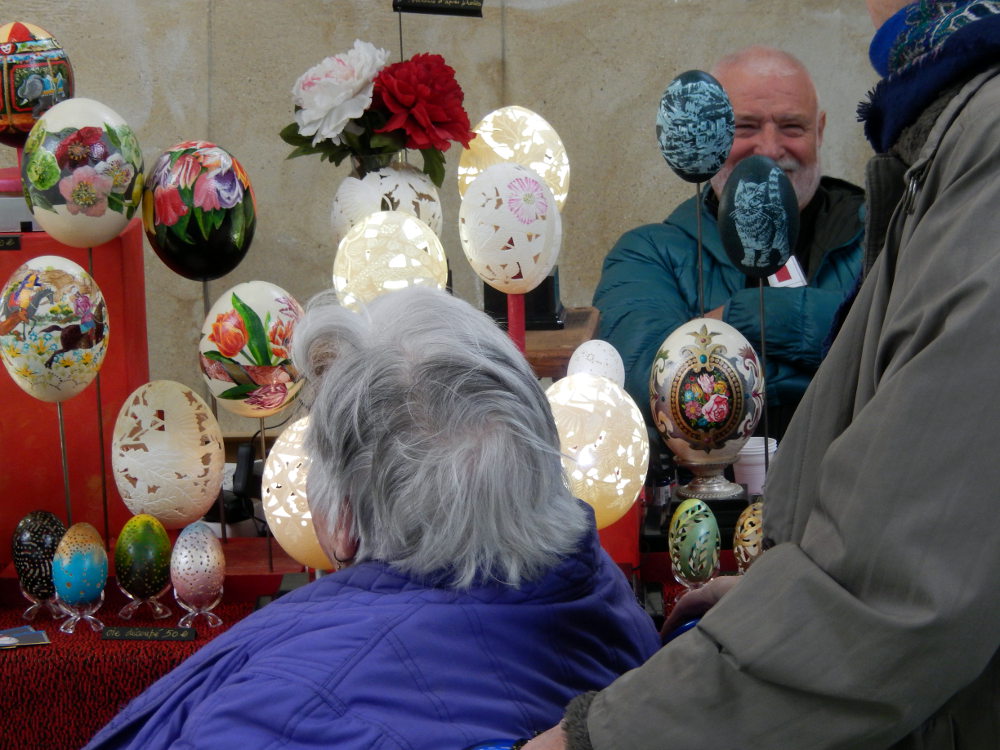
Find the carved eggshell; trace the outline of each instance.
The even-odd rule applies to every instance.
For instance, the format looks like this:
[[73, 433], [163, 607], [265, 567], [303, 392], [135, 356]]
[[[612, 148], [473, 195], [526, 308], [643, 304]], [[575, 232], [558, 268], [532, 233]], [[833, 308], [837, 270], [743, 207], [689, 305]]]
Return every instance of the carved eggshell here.
[[38, 510], [27, 514], [18, 523], [12, 536], [11, 547], [13, 561], [22, 589], [37, 600], [51, 599], [55, 592], [52, 577], [52, 562], [58, 545], [67, 528], [59, 518], [49, 511]]
[[54, 587], [58, 598], [67, 604], [74, 606], [89, 604], [99, 599], [107, 581], [108, 569], [108, 558], [99, 532], [89, 523], [81, 522], [71, 526], [65, 533], [57, 546], [52, 565]]
[[176, 598], [183, 601], [194, 608], [208, 607], [220, 597], [223, 589], [226, 568], [225, 559], [221, 544], [208, 526], [202, 522], [196, 522], [184, 528], [175, 542], [170, 561], [170, 576]]
[[71, 98], [56, 104], [35, 123], [25, 144], [21, 168], [25, 197], [36, 221], [54, 239], [74, 247], [93, 247], [110, 241], [121, 233], [141, 205], [144, 175], [142, 154], [134, 132], [121, 116], [102, 103], [86, 98]]
[[400, 211], [383, 211], [366, 216], [351, 228], [340, 243], [333, 265], [333, 284], [342, 306], [356, 310], [381, 295], [399, 289], [412, 286], [432, 286], [443, 290], [447, 283], [448, 264], [443, 247], [437, 235], [420, 219]]
[[572, 494], [593, 506], [598, 530], [611, 525], [628, 511], [642, 489], [648, 467], [649, 450], [648, 435], [642, 415], [632, 398], [619, 386], [607, 378], [583, 372], [568, 376], [553, 383], [546, 392], [559, 434], [564, 467]]
[[188, 279], [204, 281], [218, 278], [235, 269], [244, 258], [254, 237], [257, 213], [254, 193], [247, 173], [234, 156], [216, 144], [204, 141], [186, 141], [167, 149], [157, 160], [147, 179], [143, 195], [143, 219], [146, 235], [157, 256], [173, 271]]
[[149, 514], [169, 529], [180, 528], [202, 517], [217, 498], [221, 489], [225, 460], [222, 433], [218, 423], [204, 400], [188, 387], [174, 381], [158, 380], [139, 386], [123, 403], [115, 423], [111, 449], [112, 466], [118, 491], [126, 505], [133, 514]]
[[760, 500], [749, 505], [743, 510], [738, 518], [734, 530], [733, 551], [740, 573], [744, 572], [762, 552], [763, 526], [762, 520], [763, 504]]
[[414, 166], [404, 163], [395, 163], [367, 173], [361, 178], [347, 177], [340, 184], [334, 197], [331, 212], [331, 221], [334, 242], [338, 245], [352, 227], [370, 214], [382, 211], [398, 211], [412, 215], [424, 222], [436, 236], [440, 236], [443, 222], [442, 206], [437, 188], [428, 176]]
[[466, 191], [460, 209], [459, 234], [463, 250], [473, 269], [489, 285], [502, 292], [510, 294], [524, 294], [537, 287], [555, 265], [560, 250], [562, 235], [561, 217], [549, 186], [532, 170], [518, 164], [505, 163], [490, 166], [474, 179]]
[[275, 539], [290, 556], [305, 567], [330, 571], [334, 566], [320, 546], [308, 503], [306, 491], [310, 460], [304, 451], [304, 443], [308, 430], [309, 416], [295, 421], [281, 433], [272, 447], [264, 464], [262, 483], [262, 499], [264, 512], [269, 528]]
[[763, 407], [763, 374], [755, 351], [739, 331], [722, 321], [706, 318], [696, 318], [681, 325], [666, 338], [655, 356], [650, 378], [650, 405], [655, 424], [671, 451], [685, 464], [723, 464], [732, 463], [758, 423]]
[[578, 372], [586, 372], [608, 378], [620, 387], [624, 387], [625, 373], [622, 359], [616, 348], [608, 342], [598, 339], [592, 339], [581, 344], [576, 348], [571, 356], [567, 366], [567, 375], [572, 375]]
[[798, 200], [792, 182], [772, 158], [757, 154], [743, 159], [734, 167], [721, 193], [718, 214], [719, 233], [725, 250], [731, 261], [747, 275], [757, 278], [764, 278], [773, 274], [788, 262], [797, 239], [799, 226]]
[[234, 286], [219, 297], [210, 310], [203, 325], [200, 346], [200, 364], [203, 375], [219, 405], [237, 415], [252, 418], [267, 417], [278, 413], [294, 401], [302, 385], [301, 375], [291, 362], [290, 349], [295, 325], [303, 313], [301, 306], [287, 291], [272, 283], [263, 281], [249, 281]]
[[14, 22], [0, 26], [0, 138], [0, 143], [14, 147], [22, 146], [37, 119], [56, 103], [74, 96], [74, 76], [68, 57], [63, 49], [50, 33], [32, 23]]
[[17, 268], [4, 285], [0, 299], [0, 358], [15, 383], [29, 394], [43, 401], [60, 402], [77, 395], [93, 381], [103, 362], [107, 348], [109, 332], [108, 312], [101, 291], [92, 277], [76, 263], [60, 256], [47, 255], [33, 258]]
[[171, 551], [170, 540], [162, 523], [150, 514], [139, 514], [128, 520], [120, 532], [114, 549], [115, 573], [120, 587], [137, 599], [146, 599], [157, 595], [162, 592], [169, 582], [169, 570]]
[[656, 135], [664, 158], [678, 176], [688, 182], [704, 182], [714, 176], [724, 164], [732, 147], [735, 130], [735, 119], [730, 100], [719, 82], [708, 73], [698, 70], [689, 70], [676, 77], [667, 87], [661, 99], [656, 118]]
[[544, 180], [552, 192], [557, 208], [561, 211], [567, 199], [570, 179], [570, 164], [563, 142], [553, 127], [537, 113], [516, 104], [497, 109], [488, 114], [473, 128], [476, 136], [462, 152], [457, 170], [459, 193], [464, 196], [470, 184], [486, 169], [495, 164], [510, 162], [530, 168]]
[[707, 504], [697, 498], [688, 498], [680, 503], [672, 515], [668, 531], [668, 547], [674, 574], [678, 581], [685, 584], [704, 583], [714, 576], [718, 571], [721, 545], [718, 524], [714, 514]]

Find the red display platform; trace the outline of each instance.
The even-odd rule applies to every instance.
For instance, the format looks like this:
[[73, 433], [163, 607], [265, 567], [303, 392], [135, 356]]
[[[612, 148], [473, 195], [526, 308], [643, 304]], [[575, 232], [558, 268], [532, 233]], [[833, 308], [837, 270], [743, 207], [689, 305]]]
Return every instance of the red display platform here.
[[[118, 532], [131, 515], [116, 491], [108, 450], [120, 406], [134, 389], [149, 380], [141, 219], [135, 218], [118, 238], [90, 250], [70, 247], [56, 241], [43, 232], [0, 233], [0, 284], [4, 283], [15, 269], [30, 258], [52, 254], [67, 257], [92, 273], [106, 300], [109, 318], [109, 341], [106, 357], [99, 375], [100, 405], [97, 381], [62, 405], [66, 435], [68, 473], [73, 522], [88, 521], [107, 539]], [[67, 521], [57, 404], [39, 401], [21, 390], [4, 370], [0, 377], [0, 496], [0, 570], [11, 561], [10, 538], [19, 519], [32, 510], [48, 510]], [[101, 481], [102, 454], [105, 482]], [[103, 445], [99, 442], [103, 428]]]

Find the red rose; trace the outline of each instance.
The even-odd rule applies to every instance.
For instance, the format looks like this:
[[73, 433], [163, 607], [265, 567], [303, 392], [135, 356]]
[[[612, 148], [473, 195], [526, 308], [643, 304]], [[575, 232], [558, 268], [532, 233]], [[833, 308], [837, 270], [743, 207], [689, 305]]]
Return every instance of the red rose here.
[[724, 395], [715, 393], [711, 396], [702, 408], [702, 413], [708, 421], [716, 423], [721, 422], [725, 419], [729, 411], [728, 402], [728, 398]]
[[434, 54], [415, 54], [411, 60], [393, 64], [383, 69], [375, 79], [373, 102], [391, 114], [385, 126], [375, 132], [389, 132], [402, 129], [406, 135], [406, 148], [416, 149], [435, 148], [446, 152], [452, 141], [457, 141], [466, 147], [475, 134], [471, 131], [468, 116], [463, 106], [464, 93], [455, 79], [455, 71], [445, 63], [442, 56]]
[[239, 354], [247, 342], [248, 338], [244, 322], [235, 310], [229, 310], [228, 312], [218, 315], [216, 320], [212, 325], [212, 331], [207, 340], [216, 344], [220, 353], [225, 357], [232, 358]]
[[106, 158], [108, 154], [107, 148], [101, 140], [103, 132], [101, 128], [87, 126], [80, 129], [64, 138], [55, 149], [55, 157], [61, 170], [69, 164], [75, 166], [88, 163], [92, 159], [97, 162]]

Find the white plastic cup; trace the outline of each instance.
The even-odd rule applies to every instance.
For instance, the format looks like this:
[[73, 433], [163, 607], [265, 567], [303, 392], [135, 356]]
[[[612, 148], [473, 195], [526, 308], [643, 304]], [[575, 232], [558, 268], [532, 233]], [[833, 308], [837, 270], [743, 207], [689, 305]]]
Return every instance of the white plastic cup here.
[[[764, 437], [751, 437], [740, 451], [737, 459], [733, 465], [734, 476], [737, 483], [746, 485], [748, 496], [761, 494], [765, 479], [765, 470]], [[771, 459], [777, 450], [777, 440], [773, 438], [767, 438]]]

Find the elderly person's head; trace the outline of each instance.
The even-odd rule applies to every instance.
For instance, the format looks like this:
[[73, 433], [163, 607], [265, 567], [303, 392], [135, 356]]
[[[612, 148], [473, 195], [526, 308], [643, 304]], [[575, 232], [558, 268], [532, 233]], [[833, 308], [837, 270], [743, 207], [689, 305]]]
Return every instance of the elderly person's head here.
[[442, 581], [461, 588], [484, 576], [514, 585], [538, 576], [563, 556], [572, 553], [590, 521], [585, 509], [570, 494], [563, 481], [558, 436], [546, 396], [523, 356], [488, 316], [444, 292], [415, 287], [380, 296], [359, 314], [340, 307], [328, 297], [315, 299], [295, 331], [295, 360], [311, 383], [312, 400], [307, 449], [312, 461], [308, 478], [308, 498], [320, 544], [332, 559], [380, 560], [410, 574], [441, 576]]
[[796, 193], [800, 209], [807, 205], [815, 193], [821, 177], [819, 152], [825, 126], [825, 113], [819, 107], [816, 91], [809, 73], [798, 59], [784, 51], [769, 47], [752, 46], [723, 58], [713, 67], [712, 72], [729, 96], [735, 116], [735, 134], [733, 146], [725, 164], [711, 182], [716, 194], [720, 194], [733, 167], [746, 157], [758, 154], [773, 158], [789, 177]]

